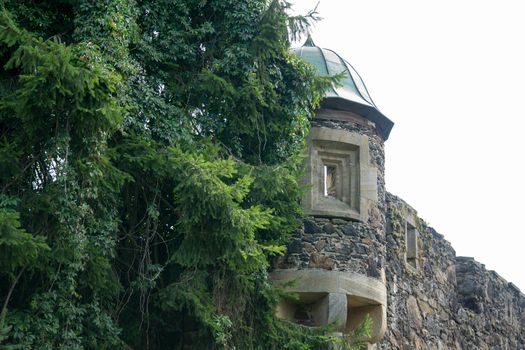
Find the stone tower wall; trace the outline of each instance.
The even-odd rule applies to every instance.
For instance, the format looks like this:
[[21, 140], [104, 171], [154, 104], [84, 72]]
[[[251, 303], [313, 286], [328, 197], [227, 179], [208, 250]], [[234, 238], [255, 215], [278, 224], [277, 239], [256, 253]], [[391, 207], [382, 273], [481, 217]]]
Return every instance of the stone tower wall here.
[[[367, 315], [374, 321], [367, 341], [375, 343], [382, 338], [386, 326], [385, 243], [386, 209], [384, 171], [384, 148], [383, 141], [376, 131], [375, 124], [350, 112], [321, 109], [313, 121], [308, 138], [308, 155], [305, 160], [305, 182], [310, 185], [303, 199], [306, 214], [299, 229], [294, 232], [285, 255], [274, 262], [271, 277], [278, 284], [292, 279], [299, 282], [288, 289], [297, 294], [297, 300], [281, 300], [276, 311], [278, 316], [307, 326], [336, 325], [336, 330], [342, 334], [351, 334]], [[327, 175], [331, 167], [331, 176]]]
[[377, 169], [377, 187], [378, 201], [368, 209], [367, 222], [361, 222], [348, 219], [313, 216], [305, 217], [301, 228], [295, 232], [288, 246], [287, 254], [278, 261], [276, 267], [280, 269], [301, 269], [314, 268], [330, 270], [354, 272], [366, 276], [384, 280], [384, 269], [386, 252], [385, 243], [386, 206], [385, 195], [384, 166], [384, 144], [371, 125], [362, 125], [341, 121], [314, 119], [311, 127], [325, 128], [336, 130], [345, 130], [363, 135], [368, 138], [369, 156], [371, 165]]

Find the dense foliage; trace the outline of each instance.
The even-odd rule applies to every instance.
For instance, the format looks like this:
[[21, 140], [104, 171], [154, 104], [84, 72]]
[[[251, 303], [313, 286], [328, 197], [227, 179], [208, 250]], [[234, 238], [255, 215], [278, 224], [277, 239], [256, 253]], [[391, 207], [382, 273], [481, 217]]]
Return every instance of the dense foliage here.
[[288, 4], [281, 0], [76, 0], [4, 0], [0, 20], [0, 349], [119, 349], [327, 349], [334, 340], [327, 330], [312, 330], [276, 319], [273, 312], [281, 292], [267, 281], [268, 259], [281, 253], [300, 213], [299, 165], [309, 118], [329, 80], [315, 77], [313, 69], [289, 53], [289, 41], [307, 28], [308, 18], [287, 16]]

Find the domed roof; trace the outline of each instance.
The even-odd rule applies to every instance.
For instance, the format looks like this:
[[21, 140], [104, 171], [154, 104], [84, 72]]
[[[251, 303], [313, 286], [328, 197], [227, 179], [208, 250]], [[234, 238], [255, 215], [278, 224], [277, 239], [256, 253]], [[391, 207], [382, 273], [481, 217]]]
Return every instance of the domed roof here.
[[355, 69], [345, 60], [332, 50], [316, 47], [310, 35], [302, 47], [292, 49], [293, 52], [314, 66], [320, 75], [334, 75], [342, 72], [346, 73], [340, 82], [341, 86], [331, 88], [327, 91], [321, 103], [321, 107], [353, 112], [375, 123], [378, 131], [385, 140], [387, 139], [394, 124], [394, 123], [381, 113], [377, 108], [370, 96], [363, 81]]

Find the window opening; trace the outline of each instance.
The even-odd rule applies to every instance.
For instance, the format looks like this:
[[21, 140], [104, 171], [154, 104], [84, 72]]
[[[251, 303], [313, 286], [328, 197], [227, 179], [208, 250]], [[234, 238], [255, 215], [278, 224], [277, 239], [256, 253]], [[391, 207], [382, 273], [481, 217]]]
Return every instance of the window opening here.
[[418, 249], [417, 242], [418, 232], [416, 228], [407, 222], [406, 240], [407, 248], [406, 259], [408, 264], [412, 266], [413, 268], [417, 268], [417, 259]]
[[311, 311], [311, 305], [298, 304], [294, 313], [294, 318], [297, 323], [307, 326], [315, 326], [316, 324], [314, 316]]
[[328, 197], [337, 198], [338, 198], [337, 193], [337, 167], [332, 165], [324, 165], [324, 196]]

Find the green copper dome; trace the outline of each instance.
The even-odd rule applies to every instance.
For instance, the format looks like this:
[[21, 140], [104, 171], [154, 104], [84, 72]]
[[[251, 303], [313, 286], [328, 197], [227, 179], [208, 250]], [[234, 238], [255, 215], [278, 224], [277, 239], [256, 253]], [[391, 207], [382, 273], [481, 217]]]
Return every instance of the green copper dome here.
[[362, 116], [375, 123], [378, 131], [385, 140], [387, 139], [394, 124], [394, 123], [381, 113], [377, 108], [370, 96], [363, 81], [355, 69], [345, 60], [332, 50], [320, 48], [315, 45], [310, 36], [302, 47], [292, 49], [293, 52], [314, 66], [320, 75], [334, 75], [342, 72], [346, 73], [340, 82], [341, 86], [331, 88], [327, 91], [321, 103], [321, 107], [353, 112]]

